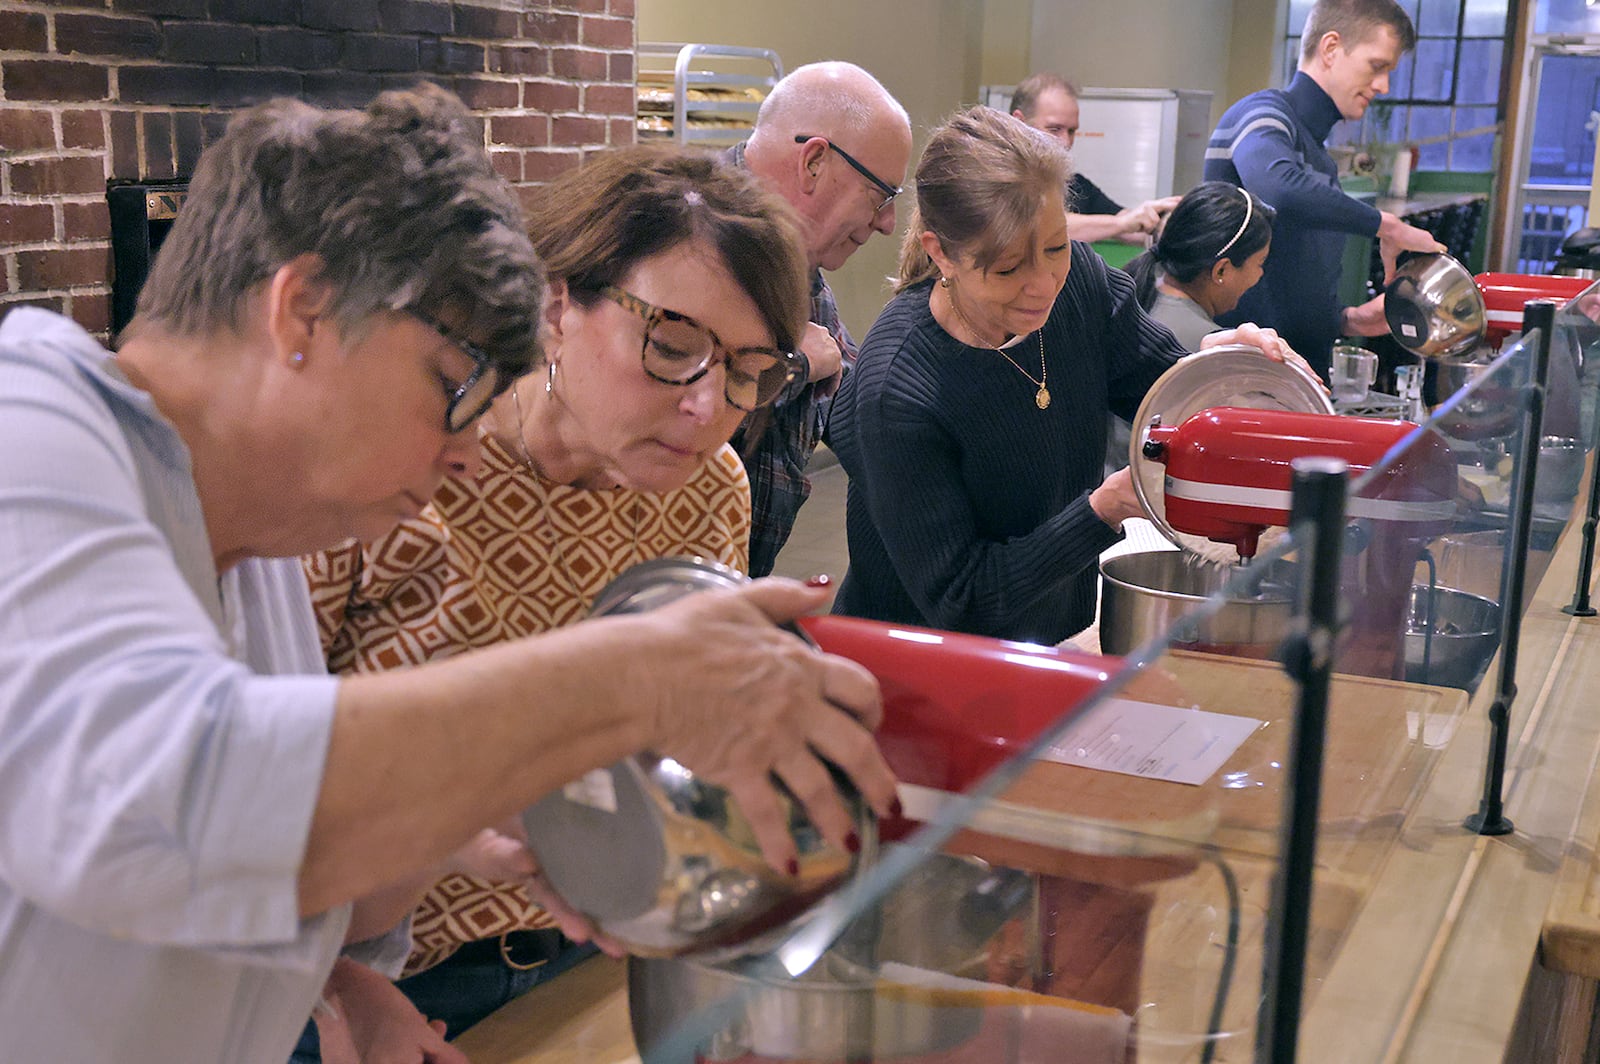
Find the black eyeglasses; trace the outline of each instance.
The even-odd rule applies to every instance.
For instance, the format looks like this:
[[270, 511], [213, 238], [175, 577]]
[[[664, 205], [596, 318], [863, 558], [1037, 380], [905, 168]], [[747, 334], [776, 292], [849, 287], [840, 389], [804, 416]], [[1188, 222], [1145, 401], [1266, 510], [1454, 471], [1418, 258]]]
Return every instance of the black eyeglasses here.
[[851, 167], [884, 194], [885, 198], [877, 204], [874, 210], [875, 215], [893, 204], [894, 200], [903, 192], [903, 188], [886, 182], [828, 138], [817, 135], [796, 135], [794, 139], [796, 144], [803, 144], [812, 139], [822, 139], [826, 145]]
[[430, 314], [413, 307], [403, 311], [429, 326], [448, 342], [461, 350], [474, 362], [474, 368], [464, 382], [452, 387], [448, 381], [446, 391], [448, 399], [445, 415], [446, 431], [452, 434], [458, 433], [466, 428], [485, 412], [496, 397], [511, 383], [509, 379], [503, 379], [498, 366], [490, 355], [476, 344], [457, 335]]
[[748, 412], [773, 402], [798, 373], [801, 364], [799, 355], [763, 346], [730, 348], [710, 330], [688, 316], [655, 306], [615, 286], [603, 285], [594, 291], [644, 319], [646, 325], [641, 357], [644, 370], [653, 380], [683, 387], [701, 379], [714, 363], [718, 350], [724, 354], [724, 398], [733, 407]]

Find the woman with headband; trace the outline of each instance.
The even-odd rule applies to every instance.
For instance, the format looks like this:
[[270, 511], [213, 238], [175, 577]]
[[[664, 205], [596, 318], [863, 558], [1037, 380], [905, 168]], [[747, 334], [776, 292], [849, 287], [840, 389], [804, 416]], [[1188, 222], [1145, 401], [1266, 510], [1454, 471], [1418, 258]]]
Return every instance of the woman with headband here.
[[1217, 330], [1216, 317], [1233, 309], [1243, 295], [1260, 280], [1271, 243], [1273, 209], [1242, 188], [1227, 182], [1206, 182], [1187, 193], [1172, 212], [1151, 248], [1129, 263], [1140, 305], [1156, 320], [1169, 327], [1187, 350], [1198, 350], [1203, 337]]
[[[856, 364], [831, 406], [830, 443], [848, 474], [847, 521], [850, 562], [834, 610], [869, 618], [1053, 644], [1085, 628], [1094, 618], [1097, 556], [1120, 539], [1123, 520], [1143, 514], [1126, 470], [1104, 477], [1107, 410], [1131, 419], [1146, 391], [1188, 348], [1140, 307], [1128, 275], [1108, 268], [1089, 246], [1069, 239], [1066, 199], [1071, 163], [1060, 143], [1008, 116], [981, 106], [955, 115], [931, 134], [916, 171], [916, 202], [901, 257], [896, 294], [864, 339]], [[1207, 337], [1206, 346], [1232, 341], [1259, 347], [1268, 358], [1299, 360], [1273, 332], [1248, 325]]]

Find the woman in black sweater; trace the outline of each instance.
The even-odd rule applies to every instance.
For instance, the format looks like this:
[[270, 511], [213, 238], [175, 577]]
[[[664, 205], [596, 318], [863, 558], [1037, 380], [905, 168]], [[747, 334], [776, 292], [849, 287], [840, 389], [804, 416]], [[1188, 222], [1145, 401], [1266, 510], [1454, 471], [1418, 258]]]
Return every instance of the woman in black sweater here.
[[[1131, 419], [1145, 391], [1185, 351], [1168, 330], [1143, 313], [1127, 275], [1107, 267], [1088, 246], [1068, 240], [1065, 191], [1071, 170], [1064, 148], [1006, 115], [981, 106], [958, 114], [933, 133], [916, 170], [917, 203], [901, 256], [897, 293], [862, 342], [856, 365], [833, 402], [828, 439], [850, 479], [846, 504], [850, 565], [833, 608], [840, 613], [1043, 643], [1060, 642], [1094, 620], [1096, 557], [1120, 538], [1122, 521], [1141, 512], [1126, 469], [1102, 481], [1107, 409]], [[1270, 331], [1243, 326], [1206, 342], [1252, 342], [1271, 357], [1296, 358]]]

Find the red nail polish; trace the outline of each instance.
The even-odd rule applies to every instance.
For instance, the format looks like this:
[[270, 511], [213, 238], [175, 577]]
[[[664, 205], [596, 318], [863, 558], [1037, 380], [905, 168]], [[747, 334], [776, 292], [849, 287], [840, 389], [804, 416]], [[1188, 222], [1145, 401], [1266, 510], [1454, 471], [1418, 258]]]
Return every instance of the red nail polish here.
[[797, 877], [799, 873], [799, 864], [797, 859], [793, 858], [788, 860], [786, 867], [787, 874], [791, 877]]
[[855, 831], [850, 831], [845, 838], [845, 848], [851, 854], [856, 854], [860, 852], [861, 846], [861, 841], [858, 835]]
[[903, 806], [899, 798], [895, 796], [892, 800], [889, 808], [890, 816], [897, 819], [903, 818], [904, 814]]
[[806, 586], [814, 588], [826, 587], [831, 585], [831, 577], [824, 573], [811, 576], [805, 580]]

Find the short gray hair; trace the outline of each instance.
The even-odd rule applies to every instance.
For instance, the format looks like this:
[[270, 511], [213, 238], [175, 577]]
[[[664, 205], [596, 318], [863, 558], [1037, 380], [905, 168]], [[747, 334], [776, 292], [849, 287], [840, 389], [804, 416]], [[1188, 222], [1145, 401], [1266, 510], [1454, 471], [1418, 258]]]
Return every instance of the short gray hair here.
[[474, 120], [460, 100], [437, 86], [422, 84], [413, 89], [381, 93], [364, 112], [323, 110], [292, 99], [278, 99], [238, 113], [222, 137], [202, 154], [184, 204], [144, 286], [130, 331], [152, 322], [181, 334], [197, 335], [221, 328], [237, 329], [248, 295], [286, 263], [308, 253], [320, 259], [320, 278], [332, 289], [330, 315], [343, 331], [356, 330], [377, 311], [415, 308], [436, 316], [442, 308], [459, 317], [458, 331], [480, 341], [504, 374], [519, 375], [536, 361], [544, 278], [513, 193], [493, 171]]

